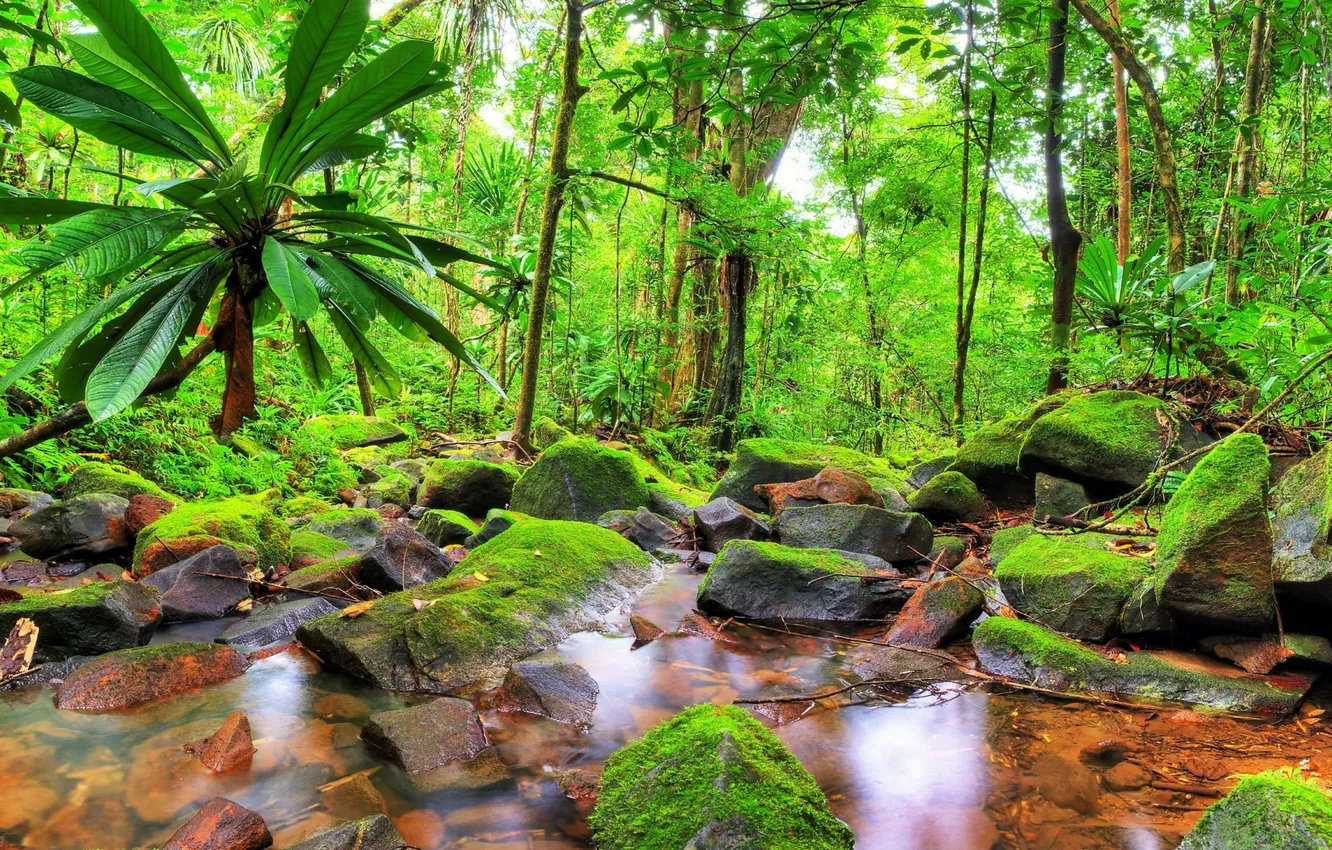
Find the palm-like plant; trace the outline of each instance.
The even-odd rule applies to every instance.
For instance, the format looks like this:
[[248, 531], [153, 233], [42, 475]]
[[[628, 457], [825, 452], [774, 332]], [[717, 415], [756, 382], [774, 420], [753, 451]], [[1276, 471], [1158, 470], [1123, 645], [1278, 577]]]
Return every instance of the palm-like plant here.
[[[336, 332], [382, 393], [395, 395], [401, 383], [393, 366], [365, 333], [377, 315], [409, 339], [429, 338], [485, 375], [476, 359], [428, 308], [399, 283], [362, 260], [366, 257], [390, 260], [435, 276], [437, 267], [461, 259], [484, 264], [490, 261], [422, 234], [424, 229], [353, 210], [348, 192], [310, 196], [295, 187], [306, 174], [374, 153], [383, 144], [358, 132], [400, 107], [448, 87], [429, 42], [394, 44], [323, 99], [323, 94], [360, 43], [369, 19], [370, 0], [313, 0], [295, 32], [285, 72], [285, 101], [268, 128], [255, 168], [231, 151], [162, 42], [131, 0], [73, 0], [98, 33], [68, 37], [72, 53], [91, 78], [54, 66], [35, 66], [10, 74], [18, 91], [33, 104], [92, 136], [135, 152], [192, 163], [196, 176], [138, 184], [138, 193], [170, 200], [171, 208], [123, 207], [45, 198], [0, 196], [0, 224], [46, 226], [45, 232], [19, 253], [32, 277], [63, 262], [87, 277], [109, 282], [134, 275], [99, 304], [52, 332], [0, 379], [1, 391], [64, 348], [55, 377], [67, 396], [82, 398], [92, 421], [104, 420], [134, 403], [158, 375], [177, 367], [181, 350], [212, 306], [217, 316], [212, 332], [198, 347], [212, 346], [226, 357], [226, 380], [217, 432], [224, 438], [254, 413], [253, 327], [284, 310], [291, 318], [293, 342], [306, 373], [317, 385], [331, 377], [329, 362], [309, 323], [323, 307]], [[467, 294], [493, 307], [494, 301], [463, 286]]]

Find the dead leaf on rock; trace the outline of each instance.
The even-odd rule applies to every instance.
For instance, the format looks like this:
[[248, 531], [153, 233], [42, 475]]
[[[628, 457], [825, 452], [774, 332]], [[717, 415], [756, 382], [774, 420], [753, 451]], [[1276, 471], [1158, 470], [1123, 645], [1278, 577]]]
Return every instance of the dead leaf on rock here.
[[8, 588], [0, 588], [0, 603], [6, 603], [18, 601], [24, 598], [18, 592]]
[[343, 609], [340, 613], [340, 617], [352, 618], [356, 618], [367, 612], [375, 603], [374, 599], [353, 604]]
[[1184, 768], [1193, 776], [1211, 781], [1219, 781], [1231, 772], [1225, 763], [1217, 759], [1204, 756], [1196, 756], [1188, 759], [1184, 762]]
[[[472, 577], [478, 581], [484, 583], [489, 581], [489, 578], [484, 574], [478, 571], [474, 572]], [[537, 554], [539, 557], [539, 551]]]
[[21, 617], [14, 625], [0, 652], [0, 682], [4, 682], [29, 672], [38, 636], [39, 629], [31, 619]]
[[436, 599], [428, 600], [416, 599], [412, 599], [411, 602], [416, 611], [420, 611], [433, 605], [440, 600]]

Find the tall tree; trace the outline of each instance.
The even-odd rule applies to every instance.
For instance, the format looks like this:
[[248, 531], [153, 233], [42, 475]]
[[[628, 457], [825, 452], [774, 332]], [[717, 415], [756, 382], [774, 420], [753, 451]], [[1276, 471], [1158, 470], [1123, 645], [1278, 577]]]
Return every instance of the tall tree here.
[[[1237, 159], [1234, 197], [1246, 201], [1253, 193], [1256, 181], [1258, 145], [1269, 39], [1268, 11], [1265, 4], [1260, 3], [1251, 20], [1250, 39], [1245, 72], [1245, 82], [1240, 121], [1236, 142]], [[1241, 299], [1239, 276], [1245, 248], [1251, 226], [1245, 219], [1246, 214], [1238, 205], [1230, 204], [1225, 291], [1225, 303], [1237, 307]]]
[[1047, 394], [1065, 388], [1068, 383], [1068, 355], [1078, 256], [1082, 235], [1073, 225], [1069, 215], [1063, 175], [1062, 148], [1063, 140], [1062, 129], [1066, 72], [1067, 32], [1070, 0], [1052, 0], [1052, 11], [1048, 32], [1045, 129], [1043, 142], [1048, 227], [1050, 232], [1052, 262], [1054, 270], [1052, 309], [1052, 337], [1053, 355], [1046, 385]]

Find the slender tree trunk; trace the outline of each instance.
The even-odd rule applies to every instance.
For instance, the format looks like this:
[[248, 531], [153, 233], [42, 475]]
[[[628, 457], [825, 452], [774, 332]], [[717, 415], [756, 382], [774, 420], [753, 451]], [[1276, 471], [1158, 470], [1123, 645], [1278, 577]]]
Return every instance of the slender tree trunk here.
[[[1257, 147], [1262, 105], [1263, 80], [1265, 71], [1268, 39], [1268, 17], [1266, 5], [1259, 5], [1251, 21], [1251, 35], [1245, 74], [1245, 88], [1237, 139], [1238, 157], [1236, 164], [1235, 197], [1247, 200], [1253, 193], [1256, 181]], [[1247, 214], [1231, 203], [1227, 250], [1228, 258], [1226, 270], [1225, 301], [1228, 306], [1238, 306], [1241, 299], [1239, 276], [1244, 250], [1252, 226], [1243, 222]]]
[[545, 196], [539, 238], [537, 261], [531, 292], [522, 377], [514, 430], [514, 439], [525, 448], [529, 448], [540, 363], [542, 335], [558, 226], [570, 173], [568, 166], [568, 153], [578, 101], [587, 90], [578, 80], [581, 53], [582, 21], [583, 10], [575, 0], [568, 2], [560, 104], [555, 127], [550, 160], [550, 177]]
[[243, 425], [244, 421], [254, 416], [256, 405], [256, 389], [254, 375], [254, 343], [251, 310], [244, 294], [246, 287], [238, 283], [224, 295], [218, 322], [225, 330], [222, 342], [225, 359], [225, 384], [221, 410], [217, 430], [220, 439], [225, 440]]
[[963, 393], [965, 363], [963, 353], [967, 270], [966, 259], [969, 208], [971, 99], [972, 90], [971, 69], [971, 53], [974, 46], [974, 4], [968, 0], [965, 13], [966, 29], [966, 42], [964, 46], [960, 79], [960, 87], [962, 110], [962, 156], [960, 189], [961, 199], [959, 218], [957, 257], [955, 331], [955, 356], [953, 380], [952, 431], [960, 445], [962, 438], [961, 428], [964, 420]]
[[361, 410], [364, 416], [375, 416], [375, 403], [368, 374], [360, 362], [354, 360], [354, 366]]
[[988, 206], [989, 187], [993, 164], [992, 153], [995, 113], [997, 102], [996, 94], [992, 92], [988, 109], [986, 136], [984, 143], [984, 164], [978, 200], [976, 230], [972, 261], [971, 278], [962, 323], [959, 328], [954, 375], [954, 432], [961, 433], [965, 382], [965, 376], [974, 317], [975, 306], [983, 265], [985, 232]]
[[1105, 42], [1124, 67], [1139, 89], [1153, 138], [1155, 154], [1155, 166], [1166, 212], [1168, 255], [1167, 265], [1170, 272], [1175, 273], [1183, 270], [1186, 264], [1187, 243], [1184, 212], [1177, 181], [1176, 166], [1170, 132], [1154, 82], [1131, 48], [1114, 27], [1092, 7], [1089, 0], [1069, 0], [1072, 4]]
[[[1118, 158], [1118, 198], [1117, 253], [1120, 266], [1124, 266], [1131, 251], [1131, 216], [1132, 182], [1129, 128], [1127, 106], [1127, 88], [1124, 67], [1118, 56], [1112, 53], [1112, 62]], [[1120, 25], [1118, 0], [1110, 0], [1109, 6], [1112, 22], [1116, 28]]]
[[[0, 143], [0, 172], [3, 172], [7, 152], [14, 137], [14, 130], [6, 129]], [[40, 31], [47, 22], [50, 0], [43, 0], [42, 4], [35, 22], [35, 29]], [[38, 52], [38, 46], [34, 40], [29, 52], [27, 67], [34, 67]], [[16, 111], [20, 110], [25, 99], [20, 93], [14, 101]]]
[[715, 355], [720, 339], [720, 328], [717, 320], [719, 309], [718, 288], [714, 285], [717, 273], [717, 261], [711, 258], [703, 258], [700, 262], [696, 278], [691, 291], [694, 320], [694, 368], [692, 390], [695, 396], [701, 395], [714, 385]]
[[1062, 138], [1066, 61], [1066, 36], [1070, 0], [1052, 0], [1052, 13], [1049, 28], [1047, 53], [1046, 116], [1044, 142], [1047, 212], [1054, 272], [1052, 310], [1052, 337], [1053, 355], [1047, 381], [1047, 393], [1053, 393], [1068, 386], [1068, 355], [1078, 253], [1083, 236], [1070, 221], [1063, 177]]

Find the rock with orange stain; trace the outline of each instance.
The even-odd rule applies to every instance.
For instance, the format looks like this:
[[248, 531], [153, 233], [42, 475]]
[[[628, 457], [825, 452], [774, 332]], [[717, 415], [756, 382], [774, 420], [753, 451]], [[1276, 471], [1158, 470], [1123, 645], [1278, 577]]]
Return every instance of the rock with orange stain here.
[[183, 751], [197, 756], [202, 763], [213, 771], [221, 773], [248, 764], [256, 749], [253, 744], [251, 729], [247, 715], [242, 710], [230, 713], [219, 729], [211, 735], [186, 744], [182, 747]]
[[326, 811], [339, 818], [360, 818], [376, 812], [387, 813], [387, 807], [383, 797], [370, 778], [370, 774], [378, 768], [367, 771], [362, 771], [326, 784], [320, 788], [320, 806]]
[[139, 532], [173, 510], [176, 505], [169, 500], [152, 494], [143, 493], [130, 496], [125, 515], [125, 524], [131, 534], [137, 536]]
[[447, 837], [446, 828], [440, 816], [434, 812], [426, 809], [415, 809], [397, 818], [395, 825], [402, 838], [408, 845], [426, 850], [437, 850], [444, 847]]
[[262, 850], [272, 845], [272, 838], [262, 818], [258, 814], [222, 797], [214, 797], [173, 833], [160, 850]]
[[98, 657], [79, 668], [58, 687], [55, 698], [57, 709], [112, 710], [164, 698], [238, 677], [249, 668], [250, 663], [232, 648], [217, 644], [175, 643], [122, 650]]
[[154, 540], [144, 548], [135, 571], [140, 577], [148, 575], [219, 545], [231, 546], [236, 552], [243, 566], [253, 567], [258, 564], [259, 557], [257, 551], [251, 547], [206, 534], [199, 534], [170, 541], [170, 545], [160, 540]]
[[785, 507], [835, 503], [862, 504], [884, 507], [884, 501], [865, 477], [856, 473], [834, 467], [827, 467], [813, 477], [794, 482], [755, 485], [755, 493], [769, 505], [774, 519]]
[[919, 587], [904, 605], [887, 637], [887, 643], [896, 646], [905, 645], [932, 648], [940, 647], [958, 634], [980, 614], [984, 601], [983, 594], [970, 583], [955, 575]]
[[636, 643], [641, 644], [649, 643], [666, 633], [649, 620], [637, 613], [630, 616], [630, 625], [634, 635]]
[[582, 816], [586, 817], [595, 805], [600, 791], [601, 772], [582, 768], [575, 768], [559, 772], [557, 779], [560, 789], [568, 799], [574, 802], [577, 812]]

